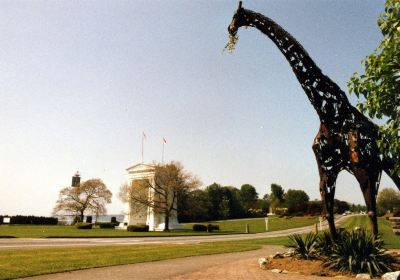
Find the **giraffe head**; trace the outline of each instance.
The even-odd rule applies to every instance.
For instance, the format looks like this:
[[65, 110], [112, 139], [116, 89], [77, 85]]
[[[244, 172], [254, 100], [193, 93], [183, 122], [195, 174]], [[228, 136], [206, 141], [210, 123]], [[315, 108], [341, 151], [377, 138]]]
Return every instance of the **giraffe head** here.
[[249, 25], [249, 21], [246, 15], [246, 13], [244, 8], [242, 8], [242, 1], [239, 1], [239, 6], [235, 14], [234, 15], [230, 24], [228, 27], [228, 31], [231, 36], [235, 36], [238, 30], [241, 26], [247, 26]]

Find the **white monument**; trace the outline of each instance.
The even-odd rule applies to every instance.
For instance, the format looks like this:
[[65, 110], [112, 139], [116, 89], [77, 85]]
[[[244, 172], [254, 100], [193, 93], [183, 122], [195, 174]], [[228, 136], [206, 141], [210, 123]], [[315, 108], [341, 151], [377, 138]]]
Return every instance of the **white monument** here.
[[[145, 224], [149, 226], [149, 231], [161, 231], [165, 229], [164, 216], [162, 213], [158, 213], [154, 208], [138, 204], [132, 201], [130, 201], [125, 204], [125, 214], [123, 223], [125, 228], [129, 225]], [[150, 184], [154, 187], [154, 182], [155, 168], [153, 164], [147, 164], [141, 163], [130, 167], [126, 169], [128, 173], [129, 179], [130, 186], [134, 180], [149, 180]], [[174, 209], [169, 219], [169, 229], [177, 229], [181, 228], [177, 220], [177, 213]], [[149, 187], [149, 201], [154, 197], [155, 190]], [[177, 203], [175, 200], [175, 204]]]

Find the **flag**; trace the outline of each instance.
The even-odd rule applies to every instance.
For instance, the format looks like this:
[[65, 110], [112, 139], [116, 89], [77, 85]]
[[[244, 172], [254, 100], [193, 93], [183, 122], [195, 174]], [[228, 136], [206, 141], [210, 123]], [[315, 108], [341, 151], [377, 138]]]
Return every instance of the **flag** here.
[[167, 144], [167, 141], [164, 137], [163, 140], [163, 144]]
[[142, 136], [145, 140], [147, 138], [147, 134], [146, 136], [145, 132], [142, 132]]

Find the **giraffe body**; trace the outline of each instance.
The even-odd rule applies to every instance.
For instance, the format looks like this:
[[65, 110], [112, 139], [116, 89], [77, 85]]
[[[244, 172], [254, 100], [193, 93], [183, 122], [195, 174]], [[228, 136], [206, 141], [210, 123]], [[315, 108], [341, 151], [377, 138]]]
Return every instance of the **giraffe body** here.
[[[379, 186], [380, 177], [383, 170], [388, 173], [389, 163], [380, 154], [376, 143], [377, 135], [377, 127], [366, 117], [350, 104], [345, 93], [328, 76], [324, 75], [299, 42], [279, 25], [269, 18], [261, 14], [241, 8], [241, 1], [228, 29], [230, 35], [234, 36], [240, 27], [244, 26], [255, 27], [271, 39], [276, 45], [288, 61], [295, 75], [319, 117], [320, 121], [320, 127], [312, 145], [318, 166], [320, 178], [320, 192], [331, 233], [336, 238], [336, 232], [333, 214], [335, 187], [336, 180], [340, 171], [346, 170], [355, 176], [360, 185], [368, 211], [374, 236], [378, 234], [376, 210], [376, 198]], [[400, 190], [400, 181], [397, 176], [391, 175], [393, 180]]]

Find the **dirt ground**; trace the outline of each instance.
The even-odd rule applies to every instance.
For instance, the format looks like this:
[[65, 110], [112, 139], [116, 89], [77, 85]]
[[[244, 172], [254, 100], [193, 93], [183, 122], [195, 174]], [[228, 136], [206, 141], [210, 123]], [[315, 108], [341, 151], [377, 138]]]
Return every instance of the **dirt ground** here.
[[[171, 280], [190, 280], [205, 279], [210, 280], [231, 279], [278, 280], [296, 280], [294, 279], [302, 280], [343, 279], [345, 280], [354, 279], [354, 276], [352, 277], [333, 275], [329, 277], [324, 277], [313, 275], [305, 275], [294, 271], [300, 270], [304, 273], [309, 274], [321, 272], [319, 262], [303, 263], [305, 262], [287, 262], [289, 259], [280, 259], [266, 270], [260, 269], [258, 263], [258, 259], [254, 258], [248, 258], [241, 260], [225, 263], [224, 265], [212, 266], [200, 271], [184, 274], [169, 278]], [[274, 273], [268, 270], [273, 268], [278, 268], [283, 270], [285, 269], [291, 271], [288, 273]]]
[[144, 263], [88, 269], [69, 272], [44, 275], [28, 278], [32, 280], [65, 280], [69, 279], [80, 280], [94, 279], [99, 280], [112, 279], [119, 280], [133, 279], [148, 280], [153, 279], [162, 280], [166, 279], [175, 280], [181, 279], [190, 280], [198, 279], [217, 280], [229, 279], [264, 280], [318, 280], [339, 279], [337, 278], [311, 276], [307, 276], [295, 273], [283, 274], [273, 273], [269, 271], [260, 269], [258, 263], [258, 259], [262, 257], [266, 257], [277, 252], [282, 253], [288, 249], [281, 246], [265, 246], [259, 250], [235, 253], [229, 253], [216, 255], [200, 256], [191, 257]]

